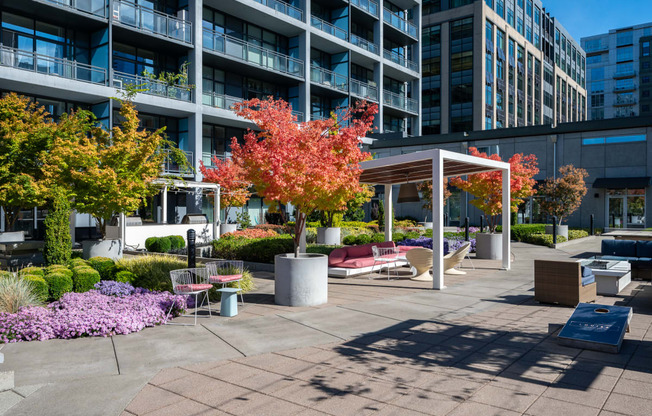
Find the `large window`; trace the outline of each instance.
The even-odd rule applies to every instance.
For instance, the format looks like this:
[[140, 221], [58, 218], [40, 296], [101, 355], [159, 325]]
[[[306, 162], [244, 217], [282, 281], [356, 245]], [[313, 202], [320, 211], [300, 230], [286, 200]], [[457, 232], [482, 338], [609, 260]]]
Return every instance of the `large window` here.
[[633, 49], [632, 45], [627, 47], [617, 48], [617, 62], [629, 61], [633, 60]]
[[473, 18], [466, 18], [452, 22], [450, 31], [451, 41], [451, 110], [450, 119], [451, 132], [469, 131], [472, 130], [473, 123]]
[[610, 144], [622, 143], [635, 142], [641, 142], [646, 141], [646, 135], [642, 134], [640, 135], [616, 136], [609, 137], [593, 138], [582, 139], [582, 145]]

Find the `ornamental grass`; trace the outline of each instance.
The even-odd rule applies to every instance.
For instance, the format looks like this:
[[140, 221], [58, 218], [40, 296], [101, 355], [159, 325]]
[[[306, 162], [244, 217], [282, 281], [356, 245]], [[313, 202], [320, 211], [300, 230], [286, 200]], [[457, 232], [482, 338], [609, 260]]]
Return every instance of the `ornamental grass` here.
[[28, 306], [41, 304], [41, 300], [35, 290], [34, 285], [31, 281], [13, 275], [5, 277], [0, 278], [0, 313], [16, 313], [22, 308]]

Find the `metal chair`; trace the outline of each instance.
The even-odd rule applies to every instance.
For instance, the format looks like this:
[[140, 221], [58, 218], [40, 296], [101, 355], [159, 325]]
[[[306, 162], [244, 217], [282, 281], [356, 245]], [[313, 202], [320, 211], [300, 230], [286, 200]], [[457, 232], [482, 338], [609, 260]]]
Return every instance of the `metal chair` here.
[[223, 289], [230, 283], [237, 282], [240, 293], [242, 304], [244, 306], [243, 292], [241, 285], [244, 270], [243, 261], [237, 260], [219, 260], [221, 261], [210, 262], [205, 265], [208, 272], [208, 280], [210, 284], [221, 284]]
[[[399, 253], [397, 247], [382, 247], [372, 246], [372, 251], [374, 259], [374, 263], [372, 266], [372, 273], [376, 264], [380, 264], [380, 269], [381, 271], [384, 263], [387, 268], [387, 272], [388, 280], [391, 280], [390, 275], [390, 269], [389, 264], [392, 263], [396, 264], [399, 259]], [[371, 279], [371, 274], [368, 278]]]
[[[203, 293], [205, 294], [204, 300], [208, 301], [208, 292], [212, 287], [208, 280], [208, 274], [206, 268], [188, 268], [184, 269], [174, 270], [170, 272], [170, 276], [172, 283], [173, 291], [175, 295], [191, 296], [195, 296], [195, 301], [194, 326], [197, 322], [197, 311], [200, 306], [198, 302], [198, 296]], [[174, 303], [170, 308], [166, 317], [166, 324], [172, 310]], [[211, 315], [210, 302], [208, 302], [209, 318]], [[173, 323], [180, 325], [187, 325], [189, 324]]]

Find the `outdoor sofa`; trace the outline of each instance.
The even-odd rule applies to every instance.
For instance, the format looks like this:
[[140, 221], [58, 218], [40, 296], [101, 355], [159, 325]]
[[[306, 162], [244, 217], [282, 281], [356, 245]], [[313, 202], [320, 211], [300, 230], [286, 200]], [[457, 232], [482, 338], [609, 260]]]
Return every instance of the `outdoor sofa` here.
[[[389, 241], [378, 243], [370, 243], [362, 245], [344, 247], [333, 250], [329, 256], [328, 263], [328, 272], [329, 276], [338, 277], [346, 277], [368, 273], [370, 273], [375, 270], [379, 270], [380, 264], [376, 263], [376, 267], [374, 269], [374, 258], [372, 250], [372, 246], [376, 246], [380, 248], [396, 248], [394, 242]], [[397, 266], [408, 265], [407, 259], [399, 258], [393, 263]], [[398, 246], [400, 253], [404, 253], [416, 247], [409, 246]]]
[[652, 241], [644, 240], [614, 240], [606, 239], [601, 241], [601, 251], [600, 260], [628, 261], [631, 265], [632, 273], [632, 278], [643, 279], [652, 277]]

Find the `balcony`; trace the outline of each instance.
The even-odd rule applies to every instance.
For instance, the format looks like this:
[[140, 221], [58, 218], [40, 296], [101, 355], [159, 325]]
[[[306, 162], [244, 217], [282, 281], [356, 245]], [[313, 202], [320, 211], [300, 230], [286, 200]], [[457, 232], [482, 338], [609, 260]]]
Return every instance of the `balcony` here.
[[194, 163], [193, 160], [193, 151], [181, 151], [186, 159], [184, 164], [182, 160], [180, 164], [179, 160], [175, 159], [174, 154], [171, 149], [165, 149], [162, 151], [166, 154], [162, 167], [162, 173], [165, 175], [180, 175], [186, 177], [190, 177], [194, 176], [194, 173], [192, 167]]
[[236, 38], [228, 35], [204, 29], [203, 36], [203, 44], [204, 48], [236, 59], [240, 61], [270, 70], [282, 73], [304, 79], [304, 66], [303, 61], [262, 47]]
[[632, 78], [636, 76], [636, 71], [632, 70], [627, 70], [629, 71], [623, 71], [615, 72], [613, 76], [613, 79], [617, 79]]
[[621, 96], [617, 96], [615, 102], [614, 101], [614, 106], [618, 106], [635, 105], [636, 103], [636, 97], [632, 96], [627, 96], [623, 97]]
[[303, 22], [303, 11], [300, 9], [290, 5], [289, 4], [274, 0], [253, 0], [259, 3], [275, 10], [281, 13], [298, 20]]
[[290, 112], [296, 117], [296, 121], [299, 122], [303, 122], [304, 120], [304, 114], [303, 112], [295, 111]]
[[170, 98], [182, 101], [190, 102], [192, 98], [192, 89], [190, 86], [176, 85], [169, 85], [163, 82], [145, 77], [142, 76], [113, 71], [113, 86], [116, 88], [122, 89], [127, 85], [132, 85], [138, 88], [139, 92], [146, 94]]
[[203, 106], [205, 105], [217, 108], [230, 110], [233, 105], [237, 103], [245, 101], [244, 98], [229, 96], [230, 95], [219, 94], [212, 92], [203, 92], [202, 99]]
[[400, 66], [404, 67], [416, 72], [419, 72], [418, 64], [405, 58], [405, 57], [393, 51], [388, 50], [384, 49], [383, 53], [384, 59], [388, 60], [397, 64]]
[[201, 159], [205, 167], [210, 168], [216, 166], [213, 164], [213, 160], [216, 156], [219, 160], [225, 161], [227, 158], [227, 154], [223, 153], [206, 152], [202, 152], [202, 159]]
[[311, 25], [316, 28], [328, 34], [336, 37], [343, 40], [348, 41], [348, 32], [345, 30], [338, 27], [315, 16], [311, 16]]
[[350, 43], [361, 48], [377, 55], [379, 55], [379, 46], [376, 44], [351, 33], [350, 39]]
[[113, 5], [113, 19], [122, 24], [171, 39], [177, 40], [188, 44], [192, 44], [192, 23], [188, 21], [166, 14], [151, 9], [125, 0], [114, 0]]
[[628, 108], [620, 108], [614, 112], [614, 117], [617, 118], [634, 117], [636, 116], [636, 112], [632, 109]]
[[383, 13], [383, 17], [384, 21], [400, 31], [416, 39], [417, 37], [417, 28], [415, 25], [408, 21], [395, 14], [388, 9], [384, 7]]
[[63, 78], [103, 85], [107, 85], [107, 70], [103, 68], [77, 62], [65, 59], [57, 58], [7, 47], [0, 45], [0, 65]]
[[614, 87], [613, 92], [616, 93], [623, 92], [627, 92], [636, 90], [636, 84], [630, 84], [632, 85], [618, 86]]
[[354, 6], [376, 17], [379, 17], [379, 12], [378, 14], [379, 8], [378, 3], [370, 0], [351, 0], [350, 3]]
[[71, 9], [103, 18], [107, 18], [107, 0], [40, 0], [41, 2], [50, 3], [54, 5], [66, 8]]
[[311, 82], [333, 89], [345, 92], [348, 92], [348, 81], [347, 76], [335, 73], [327, 69], [315, 66], [311, 66]]
[[352, 79], [351, 80], [351, 94], [357, 97], [373, 101], [378, 103], [378, 90], [377, 86], [366, 83]]
[[383, 104], [386, 106], [403, 111], [408, 112], [415, 114], [418, 114], [418, 103], [416, 100], [391, 92], [387, 90], [383, 90]]

